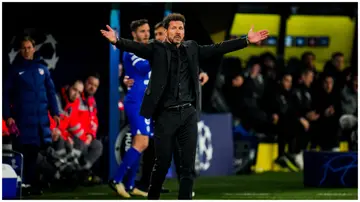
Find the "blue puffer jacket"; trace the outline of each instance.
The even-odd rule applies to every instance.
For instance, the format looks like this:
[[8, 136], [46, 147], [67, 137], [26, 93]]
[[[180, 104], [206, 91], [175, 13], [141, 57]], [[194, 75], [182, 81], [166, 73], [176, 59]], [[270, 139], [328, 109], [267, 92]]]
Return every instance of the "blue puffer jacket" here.
[[12, 66], [8, 76], [7, 76], [5, 80], [3, 95], [3, 117], [5, 120], [12, 116], [20, 132], [19, 141], [20, 144], [28, 144], [39, 145], [43, 141], [46, 143], [51, 141], [51, 135], [49, 127], [49, 122], [48, 111], [52, 116], [59, 115], [59, 110], [56, 101], [56, 94], [53, 82], [47, 67], [40, 63], [39, 59], [30, 60], [20, 59]]

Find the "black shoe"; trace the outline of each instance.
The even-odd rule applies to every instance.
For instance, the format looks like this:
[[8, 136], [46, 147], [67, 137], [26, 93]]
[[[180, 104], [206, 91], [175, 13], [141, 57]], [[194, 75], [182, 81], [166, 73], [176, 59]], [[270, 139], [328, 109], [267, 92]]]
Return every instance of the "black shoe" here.
[[283, 156], [279, 156], [274, 162], [279, 165], [283, 168], [288, 168], [285, 161], [285, 156], [281, 155]]
[[23, 197], [27, 197], [31, 195], [31, 189], [30, 191], [31, 187], [23, 187], [21, 191], [22, 198]]
[[38, 196], [43, 195], [43, 190], [41, 188], [37, 187], [30, 187], [30, 195], [33, 195]]
[[287, 168], [288, 168], [292, 171], [295, 172], [299, 172], [300, 170], [299, 166], [296, 162], [295, 159], [292, 154], [285, 154], [284, 158]]
[[114, 191], [117, 193], [116, 184], [117, 184], [115, 180], [109, 180], [108, 183], [109, 187]]
[[160, 193], [170, 193], [170, 189], [169, 189], [162, 187]]
[[86, 186], [92, 186], [101, 184], [102, 182], [101, 178], [95, 175], [91, 174], [88, 174], [90, 175], [85, 176], [83, 181], [83, 185]]

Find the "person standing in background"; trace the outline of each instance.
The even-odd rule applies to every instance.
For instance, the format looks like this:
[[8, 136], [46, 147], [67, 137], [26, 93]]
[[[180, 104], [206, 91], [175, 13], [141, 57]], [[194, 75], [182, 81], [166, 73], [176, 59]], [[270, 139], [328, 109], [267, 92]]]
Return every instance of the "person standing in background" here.
[[3, 117], [6, 121], [7, 126], [10, 127], [14, 124], [18, 127], [20, 134], [14, 147], [24, 155], [24, 177], [23, 181], [24, 185], [23, 194], [28, 195], [42, 193], [38, 186], [37, 188], [36, 177], [36, 167], [35, 163], [40, 150], [52, 142], [48, 110], [58, 126], [59, 124], [59, 110], [57, 105], [55, 89], [48, 68], [40, 63], [40, 58], [35, 56], [35, 42], [31, 37], [27, 36], [21, 40], [20, 52], [21, 56], [16, 60], [11, 68], [4, 85], [3, 98]]
[[[125, 112], [130, 124], [130, 130], [133, 140], [131, 148], [127, 150], [123, 159], [113, 179], [109, 181], [109, 186], [120, 195], [125, 198], [131, 198], [130, 194], [133, 195], [147, 196], [147, 192], [142, 191], [135, 186], [135, 179], [140, 163], [141, 153], [147, 148], [152, 135], [152, 126], [151, 119], [147, 119], [140, 115], [140, 108], [144, 93], [150, 79], [151, 71], [149, 61], [139, 57], [133, 53], [129, 52], [124, 52], [123, 58], [125, 71], [127, 75], [131, 77], [135, 81], [131, 87], [128, 87], [128, 92], [125, 98], [124, 104], [125, 108]], [[147, 20], [144, 19], [132, 21], [130, 27], [132, 31], [133, 40], [140, 43], [147, 44], [150, 36], [150, 28]], [[123, 179], [127, 174], [129, 177], [126, 183], [123, 183]]]

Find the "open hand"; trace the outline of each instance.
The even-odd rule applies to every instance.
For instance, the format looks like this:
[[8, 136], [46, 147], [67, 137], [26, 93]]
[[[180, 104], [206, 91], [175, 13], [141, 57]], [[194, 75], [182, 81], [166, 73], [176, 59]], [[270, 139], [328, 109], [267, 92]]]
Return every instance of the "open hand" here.
[[116, 38], [116, 34], [114, 30], [108, 25], [106, 25], [106, 27], [108, 30], [109, 31], [104, 30], [100, 30], [101, 34], [106, 38], [107, 38], [107, 39], [110, 43], [115, 44], [117, 39]]
[[252, 24], [251, 28], [248, 33], [248, 39], [250, 43], [254, 43], [257, 44], [261, 41], [265, 39], [269, 36], [269, 34], [268, 30], [261, 30], [257, 32], [254, 32], [254, 27]]

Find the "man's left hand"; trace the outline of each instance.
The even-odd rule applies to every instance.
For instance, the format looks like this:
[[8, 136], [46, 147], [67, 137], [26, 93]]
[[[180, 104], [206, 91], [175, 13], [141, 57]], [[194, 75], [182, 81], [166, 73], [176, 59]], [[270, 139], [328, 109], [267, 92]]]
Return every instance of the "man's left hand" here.
[[257, 32], [254, 32], [254, 27], [252, 24], [250, 31], [249, 30], [247, 37], [248, 35], [248, 41], [251, 43], [257, 43], [267, 38], [269, 34], [268, 30], [261, 30]]
[[54, 117], [53, 115], [53, 118], [56, 124], [56, 127], [59, 127], [60, 123], [60, 117], [55, 115]]
[[206, 82], [207, 84], [208, 79], [209, 81], [209, 76], [206, 74], [208, 73], [202, 72], [199, 74], [199, 79], [201, 83], [202, 87]]
[[90, 143], [91, 143], [93, 139], [92, 135], [88, 134], [87, 137], [86, 142], [85, 140], [85, 145], [90, 145]]

